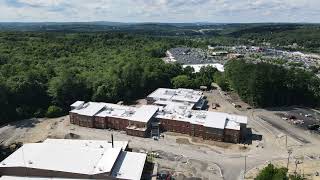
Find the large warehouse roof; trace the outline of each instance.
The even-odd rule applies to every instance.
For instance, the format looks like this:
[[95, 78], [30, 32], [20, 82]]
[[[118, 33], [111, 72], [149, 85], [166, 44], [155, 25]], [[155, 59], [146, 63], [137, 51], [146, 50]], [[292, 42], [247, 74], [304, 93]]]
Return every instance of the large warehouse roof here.
[[127, 146], [127, 142], [115, 142], [115, 147], [113, 148], [108, 145], [104, 142], [100, 141], [67, 140], [48, 140], [47, 140], [43, 143], [32, 143], [24, 145], [0, 163], [0, 169], [10, 167], [14, 168], [23, 167], [33, 169], [51, 171], [53, 174], [55, 171], [81, 175], [93, 175], [104, 174], [106, 173], [116, 177], [127, 179], [140, 179], [143, 169], [146, 156], [145, 154], [137, 153], [128, 153], [122, 150], [123, 147]]
[[[83, 148], [100, 149], [102, 148], [107, 149], [112, 148], [112, 143], [105, 140], [78, 140], [60, 139], [47, 139], [42, 143], [49, 143], [57, 145], [68, 146], [74, 146]], [[128, 141], [114, 141], [114, 148], [121, 148], [124, 150], [126, 149], [128, 145]]]

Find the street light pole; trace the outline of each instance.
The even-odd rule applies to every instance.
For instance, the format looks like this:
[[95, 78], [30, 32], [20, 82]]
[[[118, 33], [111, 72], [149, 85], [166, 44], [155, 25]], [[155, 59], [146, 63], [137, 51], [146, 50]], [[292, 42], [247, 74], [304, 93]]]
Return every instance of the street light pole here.
[[244, 166], [244, 177], [245, 179], [246, 169], [246, 160], [247, 156], [245, 154], [244, 159], [245, 160], [244, 163], [245, 161]]
[[286, 148], [288, 148], [287, 143], [287, 135], [285, 135], [286, 139], [285, 138], [286, 144]]
[[289, 163], [290, 155], [292, 152], [293, 151], [289, 149], [288, 152], [287, 166], [288, 171], [289, 169], [288, 170], [289, 167]]

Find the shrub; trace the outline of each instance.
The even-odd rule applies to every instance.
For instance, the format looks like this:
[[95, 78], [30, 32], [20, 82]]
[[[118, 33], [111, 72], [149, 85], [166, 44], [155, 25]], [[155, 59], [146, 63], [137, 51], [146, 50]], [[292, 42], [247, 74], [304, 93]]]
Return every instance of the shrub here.
[[64, 110], [63, 112], [62, 108], [55, 106], [49, 106], [47, 111], [46, 113], [46, 117], [52, 118], [62, 116], [64, 114]]

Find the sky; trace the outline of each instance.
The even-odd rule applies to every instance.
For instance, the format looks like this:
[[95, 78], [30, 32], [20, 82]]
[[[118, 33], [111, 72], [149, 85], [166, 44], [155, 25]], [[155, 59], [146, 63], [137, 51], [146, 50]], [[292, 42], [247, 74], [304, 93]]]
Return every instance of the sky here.
[[245, 23], [268, 22], [297, 22], [320, 23], [320, 0], [0, 0], [0, 22], [77, 22], [100, 21], [127, 22], [201, 22], [224, 23]]

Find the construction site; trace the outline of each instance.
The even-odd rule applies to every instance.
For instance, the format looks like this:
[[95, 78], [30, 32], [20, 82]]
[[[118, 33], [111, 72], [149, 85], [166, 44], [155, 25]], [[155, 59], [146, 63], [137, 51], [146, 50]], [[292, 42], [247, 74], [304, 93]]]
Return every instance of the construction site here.
[[139, 107], [133, 107], [107, 103], [88, 102], [78, 101], [71, 105], [70, 118], [70, 123], [85, 127], [93, 128], [121, 130], [125, 131], [129, 135], [144, 137], [151, 137], [160, 138], [160, 132], [168, 131], [180, 133], [211, 140], [238, 143], [245, 140], [246, 133], [247, 117], [225, 113], [201, 110], [206, 103], [202, 92], [189, 89], [165, 89], [161, 88], [150, 94], [146, 99], [148, 105], [143, 105]]
[[[150, 138], [142, 138], [135, 135], [131, 135], [127, 134], [127, 130], [112, 128], [107, 123], [106, 126], [94, 127], [96, 124], [84, 123], [83, 127], [77, 124], [72, 124], [71, 115], [53, 119], [41, 118], [37, 118], [19, 121], [0, 127], [0, 140], [1, 144], [4, 148], [5, 157], [9, 156], [9, 150], [19, 147], [20, 142], [24, 144], [31, 143], [44, 142], [48, 139], [71, 139], [111, 141], [112, 133], [115, 141], [127, 141], [131, 152], [146, 154], [146, 159], [154, 164], [156, 171], [152, 173], [153, 177], [172, 177], [179, 180], [187, 179], [228, 180], [253, 179], [259, 170], [269, 163], [284, 166], [288, 163], [289, 173], [300, 172], [307, 179], [319, 179], [319, 169], [320, 155], [319, 150], [320, 144], [319, 135], [305, 128], [302, 128], [289, 122], [278, 115], [279, 111], [274, 111], [263, 109], [247, 109], [245, 104], [229, 94], [218, 89], [213, 91], [202, 92], [201, 96], [206, 96], [208, 107], [206, 113], [228, 114], [233, 116], [237, 115], [243, 117], [247, 117], [248, 122], [246, 140], [242, 143], [232, 143], [217, 141], [169, 130], [161, 132], [158, 139]], [[148, 104], [147, 99], [142, 99], [132, 106], [117, 105], [113, 107], [129, 108], [135, 112], [139, 112], [139, 108], [143, 108], [148, 105], [155, 107], [154, 103]], [[166, 108], [166, 105], [158, 108], [152, 116], [153, 108], [150, 112], [151, 119], [156, 120], [159, 112], [161, 117], [161, 109]], [[130, 121], [136, 121], [134, 113], [124, 118], [128, 121], [127, 128]], [[241, 105], [241, 108], [233, 106], [233, 103]], [[318, 119], [316, 112], [311, 114]], [[198, 110], [192, 109], [192, 111], [200, 112], [204, 110]], [[304, 109], [309, 113], [313, 109]], [[139, 122], [148, 117], [142, 116], [143, 118]], [[88, 124], [94, 128], [88, 128]], [[299, 165], [295, 165], [299, 160]], [[281, 111], [283, 113], [290, 111]]]

